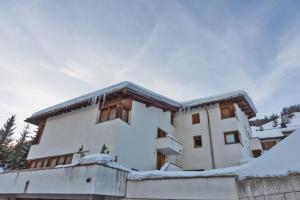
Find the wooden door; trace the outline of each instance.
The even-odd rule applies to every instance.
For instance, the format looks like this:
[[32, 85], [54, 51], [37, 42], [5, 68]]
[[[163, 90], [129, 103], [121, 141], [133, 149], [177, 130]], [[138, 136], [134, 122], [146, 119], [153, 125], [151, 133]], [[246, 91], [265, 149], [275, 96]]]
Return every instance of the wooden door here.
[[165, 161], [165, 155], [159, 152], [157, 152], [157, 170], [158, 170], [164, 165]]

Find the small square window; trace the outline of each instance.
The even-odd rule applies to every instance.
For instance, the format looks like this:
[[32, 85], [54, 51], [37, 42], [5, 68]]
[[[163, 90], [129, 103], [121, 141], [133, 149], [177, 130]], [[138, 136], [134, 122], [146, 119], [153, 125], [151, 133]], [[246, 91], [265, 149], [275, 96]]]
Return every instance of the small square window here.
[[165, 138], [167, 135], [167, 133], [161, 129], [159, 127], [157, 133], [157, 138]]
[[194, 148], [197, 148], [202, 147], [202, 137], [200, 136], [195, 136], [193, 137], [194, 141]]
[[51, 157], [51, 162], [48, 163], [50, 163], [49, 167], [54, 167], [58, 164], [57, 163], [58, 158], [57, 157], [53, 157], [52, 159]]
[[58, 165], [64, 165], [65, 161], [65, 156], [62, 156], [58, 158], [57, 166]]
[[72, 162], [73, 155], [68, 155], [67, 157], [66, 155], [65, 164], [71, 164]]
[[240, 141], [239, 132], [237, 131], [233, 131], [231, 132], [225, 132], [224, 134], [225, 144], [233, 144], [240, 143]]
[[192, 114], [192, 124], [196, 124], [200, 123], [200, 117], [199, 113], [194, 113], [196, 114]]

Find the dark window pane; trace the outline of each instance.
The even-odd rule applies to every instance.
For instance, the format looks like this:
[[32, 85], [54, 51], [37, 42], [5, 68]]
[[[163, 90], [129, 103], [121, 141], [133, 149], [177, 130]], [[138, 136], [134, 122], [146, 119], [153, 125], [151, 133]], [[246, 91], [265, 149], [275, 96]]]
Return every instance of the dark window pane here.
[[194, 146], [195, 148], [200, 147], [202, 147], [202, 137], [200, 136], [194, 136]]

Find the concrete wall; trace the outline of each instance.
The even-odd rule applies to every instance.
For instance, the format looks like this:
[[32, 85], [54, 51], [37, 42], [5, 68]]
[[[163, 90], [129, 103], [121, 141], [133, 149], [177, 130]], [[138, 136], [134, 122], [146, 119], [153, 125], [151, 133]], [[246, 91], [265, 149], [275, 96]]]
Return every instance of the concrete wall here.
[[[220, 168], [225, 167], [239, 165], [239, 160], [251, 157], [249, 136], [250, 130], [248, 119], [246, 115], [235, 104], [236, 110], [236, 118], [221, 119], [219, 104], [216, 104], [208, 106], [208, 110], [210, 118], [212, 137], [212, 141], [216, 168]], [[178, 156], [177, 164], [187, 170], [211, 169], [212, 167], [211, 149], [209, 143], [208, 120], [205, 108], [201, 107], [196, 109], [180, 112], [176, 114], [175, 122], [176, 130], [175, 130], [177, 139], [183, 145], [183, 154]], [[237, 129], [240, 133], [241, 144], [233, 144], [225, 145], [224, 136], [224, 132], [233, 131]], [[193, 141], [193, 136], [196, 136], [201, 134], [203, 146], [200, 148], [194, 148]], [[192, 113], [200, 113], [200, 124], [192, 124]]]
[[[39, 195], [39, 197], [53, 195], [102, 195], [121, 196], [125, 196], [127, 172], [99, 165], [84, 165], [86, 166], [81, 166], [62, 168], [28, 171], [9, 172], [0, 174], [0, 196], [4, 196], [21, 195], [26, 196]], [[86, 180], [90, 177], [90, 181]]]
[[[174, 136], [175, 129], [170, 120], [171, 114], [155, 107], [147, 107], [141, 103], [133, 101], [132, 108], [130, 115], [129, 124], [119, 119], [108, 121], [101, 123], [95, 123], [101, 112], [98, 109], [98, 105], [92, 106], [54, 117], [48, 119], [39, 145], [32, 145], [27, 159], [34, 159], [52, 156], [74, 153], [73, 162], [79, 159], [79, 155], [75, 153], [82, 144], [85, 150], [89, 150], [88, 154], [100, 153], [103, 144], [106, 144], [112, 157], [118, 156], [118, 162], [128, 167], [140, 170], [148, 170], [156, 168], [156, 158], [155, 139], [157, 136], [157, 127], [161, 128], [169, 134]], [[168, 156], [167, 160], [176, 163], [175, 156]]]
[[138, 181], [127, 181], [127, 187], [126, 198], [129, 199], [186, 199], [209, 200], [234, 200], [238, 199], [238, 194], [236, 188], [235, 181], [234, 177], [216, 177], [214, 178], [183, 178], [161, 179], [146, 180]]
[[300, 175], [291, 175], [283, 177], [263, 178], [256, 178], [238, 181], [237, 180], [237, 184], [239, 192], [239, 196], [240, 200], [300, 200]]

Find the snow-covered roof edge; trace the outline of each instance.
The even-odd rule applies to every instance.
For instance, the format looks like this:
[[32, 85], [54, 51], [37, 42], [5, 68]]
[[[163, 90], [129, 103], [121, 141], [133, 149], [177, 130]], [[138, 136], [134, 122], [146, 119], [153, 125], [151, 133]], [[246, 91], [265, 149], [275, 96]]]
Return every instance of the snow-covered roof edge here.
[[124, 81], [96, 91], [78, 97], [52, 106], [34, 113], [30, 118], [36, 118], [59, 110], [72, 105], [85, 101], [95, 102], [98, 97], [102, 97], [108, 94], [124, 89], [128, 89], [140, 95], [154, 99], [179, 108], [189, 106], [200, 104], [206, 104], [227, 99], [241, 96], [244, 97], [254, 112], [257, 112], [255, 107], [251, 99], [247, 94], [247, 93], [243, 91], [239, 91], [222, 94], [204, 98], [202, 98], [190, 101], [180, 102], [171, 99], [152, 91], [145, 88], [134, 83], [128, 81]]
[[147, 89], [134, 83], [128, 81], [124, 81], [96, 91], [78, 97], [55, 105], [39, 111], [31, 115], [33, 116], [30, 117], [34, 117], [61, 109], [67, 106], [78, 103], [85, 100], [91, 100], [91, 101], [97, 97], [118, 91], [118, 90], [125, 89], [125, 88], [130, 89], [139, 94], [152, 98], [159, 100], [174, 106], [179, 107], [182, 105], [178, 102], [173, 100], [154, 92]]
[[217, 102], [223, 100], [230, 99], [238, 97], [244, 97], [245, 99], [248, 103], [252, 110], [253, 110], [256, 114], [257, 110], [252, 100], [246, 92], [241, 90], [239, 90], [237, 91], [229, 92], [217, 95], [210, 96], [208, 97], [191, 100], [187, 101], [181, 102], [183, 106], [190, 107], [198, 105], [208, 104], [213, 102]]

